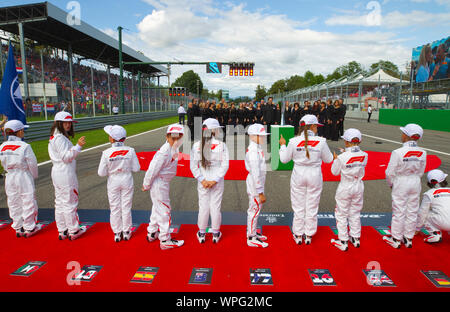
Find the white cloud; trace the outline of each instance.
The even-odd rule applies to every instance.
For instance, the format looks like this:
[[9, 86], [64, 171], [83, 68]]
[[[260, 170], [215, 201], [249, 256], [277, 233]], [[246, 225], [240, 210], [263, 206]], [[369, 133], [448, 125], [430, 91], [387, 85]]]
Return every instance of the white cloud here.
[[[255, 77], [228, 77], [228, 67], [224, 65], [222, 75], [205, 74], [205, 66], [171, 66], [171, 83], [185, 71], [192, 69], [200, 75], [205, 87], [211, 90], [228, 89], [232, 97], [243, 95], [253, 96], [256, 85], [261, 84], [270, 87], [273, 82], [297, 74], [303, 74], [308, 70], [326, 75], [339, 66], [355, 60], [367, 66], [381, 59], [388, 59], [399, 66], [409, 60], [411, 49], [403, 46], [394, 33], [377, 31], [373, 32], [358, 31], [348, 34], [340, 34], [332, 32], [314, 30], [309, 27], [316, 22], [316, 17], [305, 21], [293, 20], [282, 14], [274, 14], [267, 10], [250, 11], [243, 5], [226, 4], [218, 10], [210, 0], [144, 0], [153, 6], [153, 11], [143, 17], [137, 26], [138, 33], [124, 32], [124, 43], [137, 50], [143, 51], [149, 58], [160, 61], [180, 60], [185, 61], [216, 61], [220, 62], [245, 61], [255, 62]], [[108, 34], [117, 39], [116, 31], [104, 30]]]
[[435, 26], [441, 26], [450, 25], [450, 13], [430, 13], [428, 12], [415, 10], [407, 13], [403, 13], [398, 11], [391, 12], [383, 17], [383, 25], [389, 28], [408, 27], [412, 26], [421, 27], [425, 25], [428, 27]]

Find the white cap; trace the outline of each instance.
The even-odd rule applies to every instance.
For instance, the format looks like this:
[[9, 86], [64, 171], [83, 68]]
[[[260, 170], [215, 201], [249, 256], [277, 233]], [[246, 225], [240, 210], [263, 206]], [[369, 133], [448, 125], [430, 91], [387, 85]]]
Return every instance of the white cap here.
[[126, 138], [126, 131], [122, 126], [116, 125], [108, 125], [104, 127], [104, 131], [112, 138], [117, 141], [119, 141], [124, 138]]
[[14, 132], [16, 132], [25, 128], [29, 128], [29, 125], [25, 125], [19, 120], [9, 120], [9, 121], [5, 123], [4, 129], [10, 129]]
[[323, 126], [323, 124], [320, 124], [318, 121], [317, 117], [314, 115], [308, 114], [304, 116], [303, 116], [300, 121], [300, 125], [313, 125], [315, 124], [319, 126]]
[[362, 137], [361, 133], [358, 129], [352, 128], [346, 129], [342, 137], [345, 141], [355, 143], [360, 143], [362, 139]]
[[436, 169], [428, 172], [427, 176], [428, 182], [432, 183], [430, 182], [433, 180], [437, 181], [437, 183], [440, 183], [444, 181], [448, 175], [446, 174], [442, 171], [438, 169]]
[[184, 134], [184, 126], [177, 123], [168, 126], [167, 133], [171, 133]]
[[217, 120], [213, 118], [207, 118], [203, 123], [203, 127], [205, 127], [209, 130], [213, 129], [222, 128]]
[[254, 124], [250, 125], [247, 131], [248, 133], [248, 135], [257, 135], [266, 136], [271, 134], [269, 133], [267, 133], [264, 126], [260, 124]]
[[404, 127], [400, 127], [400, 129], [404, 134], [413, 139], [416, 140], [420, 139], [423, 135], [423, 128], [416, 124], [408, 124]]
[[77, 121], [74, 121], [71, 114], [67, 112], [61, 111], [63, 112], [60, 112], [56, 113], [54, 120], [55, 121], [72, 122], [77, 123]]

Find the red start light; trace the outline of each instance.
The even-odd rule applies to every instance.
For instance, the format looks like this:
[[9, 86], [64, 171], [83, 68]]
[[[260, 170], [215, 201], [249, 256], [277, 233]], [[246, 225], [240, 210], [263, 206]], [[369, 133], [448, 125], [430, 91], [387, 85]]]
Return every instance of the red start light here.
[[249, 72], [248, 70], [245, 70], [244, 75], [247, 76], [248, 76]]
[[243, 74], [243, 70], [241, 70], [243, 69], [239, 70], [239, 75], [242, 76]]
[[237, 76], [238, 76], [238, 69], [235, 69], [234, 71], [234, 75]]
[[229, 71], [229, 75], [232, 76], [233, 76], [233, 71], [231, 68]]

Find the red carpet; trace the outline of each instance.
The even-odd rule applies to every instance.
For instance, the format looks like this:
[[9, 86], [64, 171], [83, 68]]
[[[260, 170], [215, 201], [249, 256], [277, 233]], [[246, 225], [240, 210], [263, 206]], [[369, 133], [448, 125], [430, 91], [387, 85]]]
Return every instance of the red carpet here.
[[[389, 162], [390, 157], [390, 153], [367, 151], [368, 155], [368, 162], [363, 180], [374, 180], [385, 179], [385, 171]], [[245, 180], [248, 173], [245, 167], [244, 160], [230, 160], [228, 173], [225, 176], [225, 180]], [[177, 171], [177, 176], [183, 177], [194, 178], [190, 170], [190, 166], [189, 155], [180, 153]], [[142, 170], [146, 171], [153, 157], [156, 152], [143, 152], [137, 153]], [[334, 176], [331, 172], [331, 164], [326, 164], [322, 163], [322, 170], [324, 181], [340, 181], [340, 176]], [[427, 155], [427, 161], [426, 172], [438, 168], [441, 164], [441, 160], [436, 155]]]
[[[244, 226], [223, 226], [223, 240], [217, 245], [213, 245], [208, 234], [206, 244], [200, 245], [195, 238], [196, 225], [182, 225], [176, 238], [185, 240], [185, 246], [177, 249], [161, 251], [158, 242], [148, 243], [146, 239], [146, 225], [142, 224], [130, 241], [115, 243], [108, 223], [97, 223], [82, 237], [75, 241], [58, 241], [56, 226], [54, 222], [38, 234], [28, 239], [15, 237], [12, 228], [0, 229], [0, 292], [21, 291], [148, 291], [156, 292], [165, 291], [207, 292], [212, 291], [255, 292], [356, 291], [422, 291], [426, 292], [449, 291], [449, 288], [436, 288], [419, 270], [439, 270], [450, 276], [450, 236], [444, 232], [444, 241], [437, 245], [426, 245], [420, 236], [415, 238], [413, 248], [396, 250], [382, 242], [381, 236], [373, 227], [363, 227], [360, 249], [350, 246], [348, 252], [342, 252], [330, 245], [329, 241], [334, 235], [329, 227], [320, 227], [310, 246], [295, 246], [288, 226], [264, 226], [264, 232], [269, 238], [270, 247], [263, 249], [246, 247]], [[81, 286], [69, 286], [65, 279], [70, 272], [66, 265], [71, 261], [77, 261], [82, 265], [103, 265], [102, 269], [91, 282], [81, 282]], [[371, 261], [378, 261], [382, 268], [398, 287], [374, 287], [367, 284], [363, 271]], [[249, 268], [271, 268], [274, 286], [250, 286]], [[307, 269], [329, 269], [338, 286], [313, 286]], [[140, 266], [151, 266], [160, 268], [152, 284], [137, 284], [128, 282]], [[188, 281], [194, 267], [201, 268], [213, 268], [212, 285], [189, 285]], [[32, 260], [48, 262], [30, 277], [10, 276], [17, 268]]]

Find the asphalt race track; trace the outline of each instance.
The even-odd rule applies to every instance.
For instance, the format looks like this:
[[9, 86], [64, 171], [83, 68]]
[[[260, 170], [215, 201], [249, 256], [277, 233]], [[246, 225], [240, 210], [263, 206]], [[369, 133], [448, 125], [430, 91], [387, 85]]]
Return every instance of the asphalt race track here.
[[[77, 160], [77, 170], [79, 182], [79, 210], [92, 209], [109, 209], [106, 188], [106, 178], [102, 178], [97, 175], [97, 169], [102, 151], [108, 147], [104, 146], [81, 153]], [[369, 124], [365, 120], [347, 119], [345, 123], [345, 128], [354, 127], [360, 129], [363, 134], [362, 150], [389, 152], [399, 147], [400, 137], [400, 131], [397, 126], [381, 125], [375, 121]], [[272, 171], [267, 172], [266, 187], [267, 202], [262, 209], [262, 213], [292, 213], [289, 192], [290, 171]], [[197, 212], [198, 208], [197, 181], [190, 178], [175, 177], [171, 184], [171, 205], [174, 212]], [[362, 213], [391, 213], [391, 191], [384, 180], [365, 181], [364, 207]], [[450, 133], [437, 131], [425, 130], [424, 137], [420, 142], [420, 146], [429, 149], [427, 153], [437, 155], [442, 161], [441, 169], [446, 173], [450, 173]], [[222, 205], [222, 212], [229, 212], [246, 213], [248, 206], [248, 200], [246, 192], [245, 181], [225, 181], [225, 190]], [[50, 175], [51, 169], [51, 163], [39, 165], [39, 177], [36, 181], [36, 194], [39, 208], [54, 208], [54, 191]], [[125, 143], [135, 148], [136, 152], [157, 150], [164, 142], [165, 128], [130, 138]], [[138, 210], [150, 212], [151, 204], [149, 193], [140, 191], [145, 171], [134, 174], [135, 188], [133, 210]], [[335, 205], [334, 197], [338, 182], [325, 182], [321, 199], [319, 213], [333, 213]], [[0, 208], [8, 208], [4, 189], [4, 178], [0, 182]], [[343, 147], [343, 139], [338, 142], [328, 142], [331, 150], [336, 151]], [[423, 176], [422, 190], [427, 191], [426, 180]], [[5, 217], [6, 209], [1, 209], [1, 215]]]

